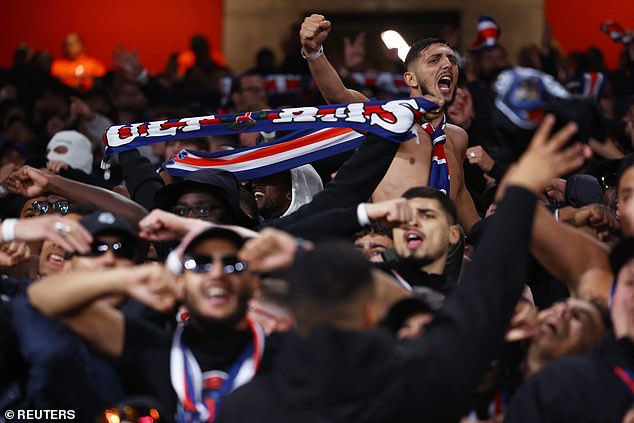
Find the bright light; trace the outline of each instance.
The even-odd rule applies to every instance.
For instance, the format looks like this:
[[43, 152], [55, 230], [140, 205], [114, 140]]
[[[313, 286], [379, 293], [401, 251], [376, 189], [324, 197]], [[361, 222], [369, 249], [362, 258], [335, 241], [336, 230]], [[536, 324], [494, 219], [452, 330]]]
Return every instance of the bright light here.
[[381, 38], [388, 49], [398, 48], [398, 55], [401, 60], [404, 61], [410, 48], [410, 47], [400, 34], [396, 31], [392, 30], [388, 30], [381, 33]]
[[105, 416], [108, 423], [120, 423], [120, 419], [118, 415], [109, 410], [106, 410], [105, 412]]

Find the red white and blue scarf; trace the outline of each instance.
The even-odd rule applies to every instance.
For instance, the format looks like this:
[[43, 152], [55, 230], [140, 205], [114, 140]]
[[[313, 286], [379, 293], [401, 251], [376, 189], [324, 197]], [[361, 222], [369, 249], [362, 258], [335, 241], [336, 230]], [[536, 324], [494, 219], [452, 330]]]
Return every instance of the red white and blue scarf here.
[[[213, 153], [208, 153], [182, 150], [162, 167], [174, 176], [183, 176], [189, 172], [207, 168], [214, 168], [231, 171], [238, 180], [249, 180], [263, 177], [290, 169], [357, 148], [364, 137], [353, 130], [340, 128], [330, 128], [317, 131], [299, 134], [293, 133], [277, 140], [251, 147]], [[428, 186], [442, 190], [448, 196], [450, 192], [450, 178], [444, 146], [446, 139], [445, 131], [446, 119], [444, 115], [441, 122], [436, 129], [429, 123], [424, 123], [420, 126], [431, 135], [433, 146]]]
[[316, 130], [327, 128], [346, 128], [374, 133], [393, 142], [403, 142], [415, 136], [414, 125], [422, 122], [424, 113], [439, 108], [436, 104], [422, 98], [406, 99], [335, 105], [299, 107], [225, 115], [215, 115], [110, 126], [104, 135], [105, 153], [106, 158], [116, 153], [155, 143], [181, 139], [209, 136], [233, 134], [241, 132], [258, 132]]
[[176, 176], [182, 176], [191, 171], [212, 167], [232, 172], [239, 181], [263, 177], [357, 148], [364, 137], [354, 130], [373, 132], [393, 142], [402, 142], [416, 135], [415, 125], [420, 124], [431, 136], [434, 144], [428, 185], [449, 194], [449, 175], [444, 148], [445, 140], [445, 117], [437, 129], [422, 120], [424, 112], [438, 108], [436, 104], [421, 98], [410, 99], [312, 107], [291, 108], [274, 111], [250, 112], [234, 115], [222, 115], [111, 126], [104, 135], [106, 146], [106, 156], [157, 142], [211, 135], [258, 131], [296, 130], [282, 138], [252, 147], [212, 153], [206, 153], [184, 150], [163, 166], [167, 171]]
[[444, 147], [446, 140], [445, 128], [446, 126], [446, 118], [444, 114], [442, 120], [435, 129], [431, 123], [425, 123], [420, 126], [431, 136], [433, 145], [429, 179], [428, 185], [445, 193], [448, 197], [450, 193], [450, 178], [446, 155]]
[[190, 172], [211, 167], [230, 171], [239, 180], [250, 180], [260, 178], [287, 170], [357, 148], [363, 139], [363, 135], [350, 129], [340, 128], [328, 128], [315, 131], [301, 131], [290, 134], [276, 140], [251, 147], [211, 153], [183, 150], [162, 166], [169, 173], [175, 176], [183, 176]]
[[192, 352], [183, 340], [182, 335], [187, 322], [178, 325], [173, 338], [170, 356], [170, 365], [171, 381], [178, 398], [176, 421], [180, 423], [209, 423], [214, 421], [219, 406], [224, 398], [235, 389], [251, 380], [257, 371], [264, 351], [265, 335], [264, 330], [255, 322], [248, 320], [249, 327], [253, 335], [253, 341], [249, 343], [245, 349], [227, 372], [216, 370], [202, 372]]

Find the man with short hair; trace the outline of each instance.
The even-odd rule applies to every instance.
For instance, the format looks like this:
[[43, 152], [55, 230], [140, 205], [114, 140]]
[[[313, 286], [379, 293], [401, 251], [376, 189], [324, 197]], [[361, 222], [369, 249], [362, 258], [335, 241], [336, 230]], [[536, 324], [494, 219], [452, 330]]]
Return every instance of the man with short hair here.
[[384, 258], [383, 254], [389, 249], [393, 247], [392, 230], [386, 225], [374, 223], [370, 226], [362, 229], [356, 233], [353, 238], [353, 243], [366, 257], [370, 262], [380, 263], [384, 262]]
[[[432, 178], [429, 172], [437, 166], [447, 166], [451, 185], [449, 192], [450, 196], [456, 203], [460, 223], [467, 232], [480, 220], [472, 200], [464, 185], [462, 164], [468, 142], [466, 133], [462, 128], [445, 123], [444, 113], [430, 122], [425, 131], [419, 126], [417, 140], [403, 143], [385, 176], [373, 195], [375, 201], [395, 198], [411, 187], [429, 185]], [[410, 88], [410, 97], [432, 96], [445, 108], [452, 102], [455, 93], [458, 77], [458, 66], [456, 57], [452, 49], [441, 39], [425, 39], [417, 42], [412, 46], [405, 60], [406, 71], [404, 75], [405, 82]], [[361, 93], [346, 88], [323, 52], [323, 44], [331, 29], [331, 24], [323, 15], [314, 14], [305, 18], [299, 35], [302, 43], [302, 53], [307, 60], [312, 75], [327, 103], [345, 103], [370, 100]], [[445, 160], [437, 150], [438, 144], [444, 144]], [[443, 186], [449, 185], [449, 181], [440, 179]], [[436, 157], [435, 164], [432, 156]]]
[[455, 286], [456, 280], [445, 275], [445, 268], [451, 246], [459, 242], [461, 233], [457, 225], [457, 217], [456, 208], [452, 201], [440, 191], [427, 187], [418, 187], [407, 190], [403, 195], [413, 210], [414, 215], [411, 221], [403, 223], [393, 230], [393, 238], [394, 246], [399, 261], [390, 263], [392, 272], [399, 280], [403, 280], [412, 285], [420, 285], [429, 287], [444, 294], [448, 294]]
[[[35, 307], [46, 314], [61, 317], [94, 348], [114, 359], [124, 366], [126, 378], [135, 382], [135, 389], [160, 401], [163, 415], [169, 422], [173, 417], [180, 421], [212, 421], [226, 395], [252, 377], [257, 370], [263, 351], [264, 334], [260, 327], [247, 318], [248, 302], [259, 280], [236, 255], [246, 239], [232, 230], [216, 226], [186, 237], [174, 258], [181, 273], [177, 279], [163, 267], [151, 265], [133, 267], [122, 273], [115, 269], [95, 273], [79, 273], [61, 278], [45, 279], [28, 290]], [[173, 322], [169, 331], [145, 321], [126, 316], [115, 308], [99, 306], [98, 299], [113, 295], [127, 295], [163, 311], [171, 311], [177, 298], [185, 308], [179, 315], [181, 323]]]

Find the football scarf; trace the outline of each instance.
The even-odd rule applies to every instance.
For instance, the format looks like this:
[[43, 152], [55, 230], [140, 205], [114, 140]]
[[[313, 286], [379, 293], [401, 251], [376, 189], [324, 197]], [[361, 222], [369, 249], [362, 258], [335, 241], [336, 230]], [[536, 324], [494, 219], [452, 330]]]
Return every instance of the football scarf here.
[[257, 132], [315, 130], [327, 128], [346, 128], [374, 133], [393, 142], [403, 142], [416, 135], [413, 128], [416, 123], [423, 123], [423, 116], [426, 112], [439, 108], [436, 104], [422, 98], [406, 99], [337, 105], [299, 107], [225, 115], [214, 115], [120, 125], [114, 125], [108, 128], [104, 136], [105, 152], [103, 156], [107, 158], [113, 154], [158, 142], [208, 136], [233, 134], [241, 132]]
[[209, 423], [214, 421], [219, 406], [224, 398], [235, 389], [251, 380], [257, 371], [264, 349], [265, 336], [262, 328], [256, 323], [248, 320], [249, 326], [253, 336], [253, 341], [249, 343], [227, 372], [216, 370], [202, 372], [191, 350], [184, 342], [182, 336], [186, 322], [178, 325], [173, 338], [170, 356], [170, 372], [172, 385], [178, 397], [178, 402], [176, 419], [177, 423]]

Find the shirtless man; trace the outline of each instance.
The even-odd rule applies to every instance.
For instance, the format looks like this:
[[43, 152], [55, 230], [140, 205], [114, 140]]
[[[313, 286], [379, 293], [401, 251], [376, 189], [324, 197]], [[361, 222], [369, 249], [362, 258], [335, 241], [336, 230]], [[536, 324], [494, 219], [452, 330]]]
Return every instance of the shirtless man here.
[[[426, 39], [413, 44], [405, 61], [406, 71], [403, 78], [410, 89], [410, 97], [420, 97], [430, 95], [443, 101], [446, 108], [453, 100], [458, 76], [458, 67], [456, 57], [453, 51], [442, 39]], [[346, 88], [337, 73], [323, 53], [322, 46], [331, 29], [331, 22], [326, 20], [323, 15], [313, 14], [304, 20], [299, 33], [302, 46], [302, 53], [307, 59], [310, 71], [325, 100], [329, 103], [345, 103], [370, 101], [367, 97], [359, 92]], [[375, 202], [399, 197], [408, 189], [415, 186], [428, 185], [432, 152], [432, 144], [430, 136], [419, 126], [418, 131], [418, 142], [411, 140], [401, 145], [388, 171], [373, 195]], [[457, 206], [459, 222], [467, 232], [480, 219], [470, 196], [464, 185], [462, 162], [468, 143], [467, 133], [458, 126], [447, 124], [445, 129], [446, 137], [445, 149], [451, 182], [450, 197]], [[441, 124], [442, 115], [431, 122], [434, 128]]]

